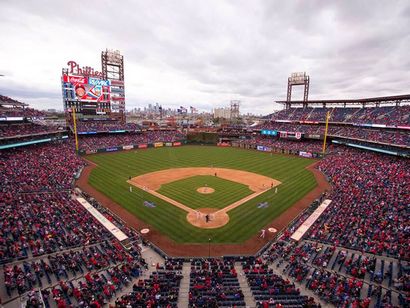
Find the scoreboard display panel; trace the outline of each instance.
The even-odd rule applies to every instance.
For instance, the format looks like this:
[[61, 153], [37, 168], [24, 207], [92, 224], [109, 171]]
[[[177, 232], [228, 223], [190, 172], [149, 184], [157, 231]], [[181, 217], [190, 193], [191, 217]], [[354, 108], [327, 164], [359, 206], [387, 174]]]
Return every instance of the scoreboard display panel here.
[[80, 76], [65, 74], [62, 77], [63, 94], [66, 110], [75, 107], [77, 112], [90, 115], [95, 114], [105, 114], [110, 113], [111, 87], [110, 81], [92, 77]]

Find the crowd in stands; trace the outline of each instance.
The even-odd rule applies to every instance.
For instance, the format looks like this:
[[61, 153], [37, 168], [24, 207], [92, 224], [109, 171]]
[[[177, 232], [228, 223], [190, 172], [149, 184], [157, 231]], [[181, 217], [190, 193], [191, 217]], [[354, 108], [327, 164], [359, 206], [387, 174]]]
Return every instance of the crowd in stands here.
[[0, 200], [7, 202], [9, 200], [15, 198], [17, 193], [47, 192], [51, 192], [70, 189], [74, 176], [77, 172], [84, 164], [83, 160], [74, 153], [74, 145], [71, 140], [70, 142], [58, 142], [15, 149], [1, 152], [0, 161], [0, 168], [2, 171], [0, 174]]
[[[72, 195], [73, 178], [85, 163], [74, 153], [73, 140], [8, 150], [0, 153], [0, 260], [3, 265], [4, 286], [8, 297], [17, 296], [27, 292], [28, 302], [33, 306], [38, 305], [41, 297], [48, 307], [100, 307], [114, 299], [117, 307], [176, 307], [182, 267], [182, 260], [170, 259], [147, 279], [141, 279], [133, 283], [147, 267], [137, 247], [125, 250], [101, 224], [96, 221]], [[262, 258], [246, 258], [242, 264], [246, 278], [259, 307], [276, 307], [289, 306], [320, 307], [311, 297], [303, 296], [295, 283], [302, 283], [323, 300], [340, 307], [369, 307], [372, 298], [377, 298], [378, 307], [393, 307], [391, 289], [406, 294], [410, 293], [409, 240], [410, 164], [409, 160], [335, 146], [317, 167], [328, 177], [333, 187], [325, 196], [333, 202], [308, 231], [305, 242], [295, 243], [289, 237], [310, 214], [305, 212], [287, 229]], [[189, 307], [245, 305], [233, 259], [192, 259], [191, 267], [189, 297]], [[186, 138], [180, 131], [148, 131], [140, 134], [136, 133], [84, 136], [80, 138], [80, 148], [87, 150], [116, 146], [158, 142], [172, 142]], [[260, 136], [240, 142], [252, 145], [262, 145], [293, 151], [321, 152], [322, 141], [292, 141]], [[94, 200], [90, 200], [91, 204], [130, 237], [139, 237]], [[359, 135], [364, 139], [377, 139], [380, 131], [337, 127], [339, 134]], [[273, 270], [272, 266], [275, 262], [279, 265], [285, 262], [284, 272], [293, 282]], [[16, 134], [24, 134], [34, 123], [10, 128]], [[399, 261], [397, 270], [393, 273], [393, 262], [380, 260], [379, 256], [388, 256]], [[409, 145], [409, 136], [392, 133], [392, 137]], [[132, 292], [118, 297], [119, 290], [132, 285]], [[373, 112], [360, 111], [362, 119], [373, 119]], [[364, 297], [364, 280], [372, 283]], [[403, 306], [409, 303], [405, 297], [399, 297]], [[390, 289], [386, 291], [381, 285], [387, 281]], [[395, 109], [391, 109], [388, 115], [394, 115]], [[299, 111], [293, 117], [305, 115]], [[32, 288], [40, 288], [41, 295]], [[346, 249], [353, 249], [355, 253], [349, 253]], [[317, 113], [310, 110], [310, 116]]]
[[[29, 262], [25, 261], [21, 263], [10, 265], [6, 264], [3, 268], [6, 290], [9, 297], [15, 292], [21, 294], [36, 287], [42, 287], [46, 284], [50, 284], [54, 281], [68, 280], [85, 274], [89, 272], [102, 270], [118, 263], [127, 262], [132, 263], [133, 257], [129, 254], [125, 252], [123, 248], [108, 241], [105, 241], [95, 245], [91, 245], [75, 250], [66, 250], [60, 253], [52, 254], [46, 257]], [[135, 276], [139, 276], [139, 274], [142, 269], [140, 263], [135, 263], [133, 270]]]
[[152, 273], [149, 279], [139, 279], [133, 286], [133, 291], [116, 299], [115, 304], [117, 308], [138, 307], [177, 307], [179, 287], [182, 277], [181, 273], [174, 271], [161, 270]]
[[258, 145], [270, 147], [277, 150], [281, 150], [290, 151], [295, 154], [300, 151], [312, 152], [315, 153], [321, 153], [322, 151], [323, 142], [316, 140], [304, 140], [302, 141], [286, 139], [281, 139], [269, 137], [264, 136], [260, 135], [259, 136], [255, 136], [251, 139], [244, 139], [239, 141], [240, 145], [241, 144], [256, 146]]
[[121, 259], [113, 261], [114, 265], [109, 266], [101, 270], [89, 271], [84, 271], [84, 275], [74, 279], [65, 281], [61, 280], [55, 285], [51, 287], [45, 288], [41, 291], [46, 307], [50, 307], [54, 302], [57, 307], [102, 307], [115, 297], [117, 293], [121, 291], [124, 287], [128, 287], [132, 281], [140, 276], [141, 270], [147, 267], [139, 252], [135, 250], [125, 251], [118, 243], [114, 250], [117, 256], [122, 256]]
[[[115, 120], [110, 121], [106, 120], [108, 121], [77, 121], [76, 126], [77, 132], [81, 133], [82, 132], [105, 132], [121, 130], [134, 131], [140, 131], [140, 127], [138, 124], [132, 123], [122, 123], [118, 121], [113, 121]], [[73, 130], [73, 125], [70, 125], [72, 130]]]
[[326, 122], [326, 115], [329, 110], [330, 114], [330, 120], [328, 121], [335, 122], [370, 124], [399, 125], [410, 125], [410, 105], [405, 105], [403, 106], [372, 107], [360, 108], [354, 108], [350, 107], [344, 108], [336, 107], [338, 108], [314, 108], [310, 107], [304, 108], [295, 108], [285, 109], [272, 114], [272, 120], [308, 121], [317, 121]]
[[275, 274], [272, 269], [268, 268], [268, 263], [263, 261], [261, 258], [256, 258], [250, 257], [242, 261], [242, 266], [250, 288], [256, 301], [257, 301], [259, 307], [279, 307], [285, 306], [306, 307], [320, 307], [320, 305], [316, 304], [314, 299], [307, 296], [302, 296], [299, 289], [293, 283], [279, 275]]
[[[370, 141], [388, 143], [398, 145], [404, 145], [410, 147], [410, 131], [387, 130], [385, 129], [366, 128], [347, 126], [339, 126], [329, 125], [328, 130], [328, 135], [360, 139]], [[325, 125], [317, 125], [297, 124], [285, 123], [267, 122], [259, 126], [260, 129], [265, 129], [290, 132], [299, 132], [307, 134], [324, 135], [325, 131]]]
[[359, 151], [343, 147], [336, 147], [319, 165], [320, 170], [326, 174], [333, 186], [333, 191], [331, 196], [332, 204], [309, 231], [310, 238], [328, 243], [333, 243], [350, 248], [377, 254], [386, 254], [399, 258], [408, 258], [410, 227], [407, 223], [410, 219], [409, 207], [410, 193], [410, 160], [385, 156], [374, 153]]
[[[138, 246], [132, 244], [127, 251], [103, 225], [96, 220], [74, 197], [72, 182], [75, 175], [85, 163], [75, 154], [73, 140], [62, 142], [56, 142], [3, 151], [0, 156], [0, 217], [0, 262], [3, 266], [4, 288], [8, 299], [25, 294], [27, 307], [37, 307], [44, 301], [46, 307], [56, 306], [61, 308], [73, 306], [86, 307], [100, 307], [109, 302], [117, 292], [136, 278], [148, 267], [141, 256]], [[129, 236], [130, 241], [139, 241], [139, 236], [133, 231], [123, 225], [122, 221], [103, 208], [94, 199], [89, 201], [108, 219]]]
[[238, 306], [245, 306], [244, 296], [240, 287], [233, 260], [225, 259], [198, 259], [191, 262], [190, 284], [189, 293], [189, 307], [221, 307], [225, 306], [229, 307]]
[[[25, 117], [29, 118], [34, 117], [45, 117], [45, 112], [41, 111], [31, 108], [25, 106], [27, 105], [11, 98], [6, 96], [0, 95], [0, 117]], [[5, 107], [4, 105], [13, 106], [11, 107]]]
[[0, 138], [9, 137], [18, 137], [37, 134], [43, 134], [50, 133], [63, 130], [63, 128], [56, 126], [41, 125], [30, 123], [26, 123], [24, 124], [0, 124]]
[[80, 145], [80, 149], [85, 150], [94, 150], [104, 148], [119, 146], [133, 145], [144, 144], [150, 144], [156, 142], [172, 142], [181, 140], [186, 139], [185, 135], [178, 131], [148, 131], [141, 133], [128, 133], [105, 135], [81, 136], [79, 140]]

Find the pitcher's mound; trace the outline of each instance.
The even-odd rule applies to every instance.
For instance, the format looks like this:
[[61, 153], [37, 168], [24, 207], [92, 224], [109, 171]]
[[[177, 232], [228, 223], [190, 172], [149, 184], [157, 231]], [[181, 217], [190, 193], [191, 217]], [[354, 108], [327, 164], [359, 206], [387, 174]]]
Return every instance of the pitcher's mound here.
[[[201, 208], [201, 209], [190, 211], [187, 215], [187, 221], [196, 227], [209, 229], [222, 227], [229, 222], [229, 215], [223, 211], [215, 208]], [[208, 215], [209, 220], [210, 221], [206, 222], [206, 215]]]
[[210, 194], [214, 192], [215, 190], [213, 188], [209, 187], [201, 187], [197, 189], [197, 192], [203, 194]]

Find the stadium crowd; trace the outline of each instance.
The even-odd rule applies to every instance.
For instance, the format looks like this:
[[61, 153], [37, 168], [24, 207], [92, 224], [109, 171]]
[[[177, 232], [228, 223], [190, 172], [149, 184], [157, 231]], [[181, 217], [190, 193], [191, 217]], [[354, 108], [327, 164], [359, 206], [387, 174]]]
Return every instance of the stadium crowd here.
[[239, 141], [238, 143], [244, 145], [258, 146], [259, 145], [263, 146], [270, 147], [276, 150], [282, 150], [294, 152], [297, 154], [296, 152], [302, 151], [318, 153], [322, 152], [322, 148], [323, 144], [321, 141], [315, 140], [304, 140], [302, 141], [285, 139], [280, 139], [258, 135], [260, 136], [255, 136], [251, 139], [244, 139]]
[[[347, 126], [338, 126], [330, 125], [328, 128], [328, 135], [360, 139], [368, 141], [380, 142], [398, 145], [404, 145], [410, 147], [410, 132], [408, 131], [391, 130], [383, 129], [367, 128]], [[257, 128], [264, 129], [291, 132], [298, 132], [315, 135], [324, 135], [325, 131], [325, 125], [315, 125], [283, 123], [272, 122], [268, 121]]]
[[0, 174], [0, 181], [1, 185], [0, 192], [0, 199], [3, 201], [11, 200], [16, 197], [18, 193], [52, 192], [71, 189], [74, 176], [77, 172], [84, 164], [83, 160], [75, 154], [73, 141], [67, 142], [58, 142], [13, 149], [1, 152], [0, 161], [0, 167], [2, 171]]
[[189, 293], [189, 307], [215, 307], [226, 306], [230, 307], [235, 306], [245, 306], [244, 297], [237, 277], [237, 273], [234, 266], [234, 261], [226, 259], [198, 259], [191, 262], [190, 284]]
[[[133, 131], [140, 131], [140, 126], [134, 123], [120, 123], [122, 122], [112, 120], [110, 121], [77, 121], [76, 126], [77, 132], [81, 133], [82, 132], [105, 132], [122, 130]], [[73, 131], [72, 123], [70, 126]]]
[[371, 123], [373, 124], [396, 125], [410, 125], [410, 105], [406, 105], [404, 106], [370, 107], [362, 108], [354, 108], [350, 107], [344, 108], [314, 108], [310, 107], [304, 108], [295, 108], [285, 109], [272, 114], [272, 120], [310, 121], [320, 121], [324, 122], [326, 118], [326, 113], [330, 111], [330, 117], [329, 121], [333, 122], [356, 123], [367, 124]]
[[187, 137], [179, 131], [147, 131], [142, 133], [128, 133], [108, 135], [100, 135], [84, 136], [80, 137], [79, 141], [80, 145], [80, 149], [85, 150], [95, 150], [103, 148], [113, 147], [118, 146], [135, 145], [142, 144], [150, 144], [156, 142], [170, 142], [179, 141], [184, 139]]
[[409, 242], [410, 228], [408, 224], [410, 217], [408, 209], [410, 197], [410, 163], [408, 159], [384, 156], [380, 154], [360, 151], [343, 147], [335, 147], [331, 153], [319, 165], [319, 169], [326, 174], [333, 186], [333, 191], [330, 197], [332, 204], [309, 231], [310, 238], [328, 243], [333, 243], [350, 248], [377, 254], [386, 254], [399, 258], [409, 258]]
[[[27, 294], [29, 307], [39, 306], [40, 296], [48, 307], [100, 307], [114, 300], [117, 307], [176, 307], [181, 278], [182, 261], [169, 259], [146, 279], [138, 279], [147, 266], [137, 245], [132, 245], [128, 251], [74, 198], [73, 179], [84, 165], [84, 161], [74, 153], [74, 141], [69, 140], [2, 151], [0, 158], [0, 261], [3, 265], [4, 289], [9, 297]], [[410, 160], [335, 146], [317, 166], [327, 176], [333, 187], [326, 195], [333, 202], [313, 225], [302, 242], [296, 243], [289, 237], [310, 214], [305, 212], [285, 230], [283, 234], [261, 258], [245, 258], [241, 264], [254, 297], [260, 307], [281, 307], [285, 306], [320, 307], [312, 297], [303, 296], [295, 283], [302, 283], [322, 299], [339, 307], [368, 307], [374, 297], [378, 307], [392, 308], [392, 290], [400, 292], [399, 299], [403, 306], [408, 306], [408, 299], [401, 295], [410, 293], [409, 238]], [[197, 259], [191, 261], [189, 296], [189, 307], [220, 306], [243, 306], [245, 303], [233, 259]], [[118, 134], [85, 136], [80, 138], [80, 149], [91, 150], [108, 147], [162, 141], [169, 142], [186, 139], [180, 131], [148, 131], [141, 134]], [[321, 152], [321, 141], [292, 141], [256, 136], [240, 142], [252, 145], [262, 145], [294, 151]], [[335, 119], [357, 118], [368, 121], [380, 120], [388, 115], [402, 122], [408, 120], [393, 107], [383, 109], [383, 118], [380, 110], [333, 111]], [[137, 243], [140, 237], [94, 200], [90, 200], [94, 207]], [[386, 138], [386, 132], [346, 127], [338, 128], [340, 134], [359, 135], [365, 139]], [[30, 133], [42, 129], [32, 124], [25, 124], [21, 126], [0, 127], [1, 135]], [[288, 117], [310, 119], [321, 116], [326, 110], [297, 110]], [[409, 145], [409, 136], [392, 132], [390, 138]], [[132, 291], [117, 297], [119, 291], [132, 285]], [[281, 276], [272, 266], [285, 265]], [[381, 256], [394, 259], [386, 262]]]
[[138, 307], [177, 307], [179, 287], [182, 277], [181, 273], [174, 271], [156, 271], [151, 274], [149, 279], [140, 279], [134, 284], [130, 293], [123, 295], [119, 298], [116, 299], [115, 304], [117, 308]]
[[57, 126], [51, 126], [39, 125], [31, 123], [27, 123], [25, 124], [10, 124], [12, 125], [4, 124], [0, 124], [0, 138], [7, 137], [17, 137], [38, 134], [50, 133], [53, 132], [60, 131], [64, 128]]

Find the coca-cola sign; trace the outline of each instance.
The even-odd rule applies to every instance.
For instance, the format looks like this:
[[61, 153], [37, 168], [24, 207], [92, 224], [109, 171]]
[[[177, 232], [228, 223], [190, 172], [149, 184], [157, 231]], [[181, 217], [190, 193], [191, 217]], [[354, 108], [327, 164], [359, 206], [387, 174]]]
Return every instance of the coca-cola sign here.
[[74, 84], [87, 84], [88, 82], [87, 78], [83, 76], [75, 76], [65, 75], [63, 76], [64, 82], [68, 82]]

